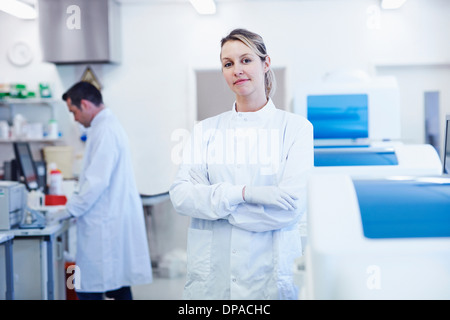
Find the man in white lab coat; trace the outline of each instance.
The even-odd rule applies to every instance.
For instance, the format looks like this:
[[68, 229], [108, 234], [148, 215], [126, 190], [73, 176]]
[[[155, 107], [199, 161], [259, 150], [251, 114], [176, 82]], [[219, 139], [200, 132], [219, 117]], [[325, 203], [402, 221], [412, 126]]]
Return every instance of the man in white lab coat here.
[[72, 86], [62, 97], [76, 121], [88, 128], [86, 145], [82, 170], [79, 181], [79, 192], [70, 198], [66, 207], [66, 212], [77, 219], [77, 245], [76, 262], [80, 287], [76, 289], [79, 299], [102, 299], [104, 295], [117, 299], [132, 299], [130, 286], [152, 282], [152, 273], [142, 205], [135, 182], [126, 133], [115, 116], [104, 105], [100, 91], [89, 82], [79, 82]]

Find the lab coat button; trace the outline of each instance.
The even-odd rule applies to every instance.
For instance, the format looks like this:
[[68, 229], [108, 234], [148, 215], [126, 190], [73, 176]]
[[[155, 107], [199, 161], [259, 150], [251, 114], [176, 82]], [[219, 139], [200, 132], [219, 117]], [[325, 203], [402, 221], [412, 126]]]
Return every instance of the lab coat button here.
[[236, 282], [236, 278], [233, 278], [232, 281], [235, 282]]

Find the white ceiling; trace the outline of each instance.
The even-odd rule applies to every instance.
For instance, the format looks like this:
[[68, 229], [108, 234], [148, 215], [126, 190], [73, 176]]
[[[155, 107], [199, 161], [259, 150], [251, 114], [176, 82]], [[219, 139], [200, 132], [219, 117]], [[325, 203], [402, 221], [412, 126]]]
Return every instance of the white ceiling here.
[[[171, 3], [182, 3], [189, 2], [189, 0], [115, 0], [121, 3]], [[215, 2], [226, 2], [230, 3], [231, 2], [242, 2], [269, 1], [280, 1], [278, 0], [215, 0]], [[312, 0], [288, 0], [291, 1], [314, 1]]]

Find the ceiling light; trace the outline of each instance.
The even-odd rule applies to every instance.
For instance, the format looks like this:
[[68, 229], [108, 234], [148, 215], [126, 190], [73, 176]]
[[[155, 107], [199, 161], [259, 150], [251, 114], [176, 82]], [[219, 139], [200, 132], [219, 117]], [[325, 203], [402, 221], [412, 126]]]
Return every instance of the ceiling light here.
[[199, 14], [215, 14], [216, 10], [216, 6], [213, 0], [190, 0], [191, 3], [195, 9]]
[[381, 3], [382, 10], [383, 9], [397, 9], [401, 7], [406, 1], [407, 0], [382, 0]]
[[37, 17], [37, 13], [35, 9], [29, 5], [26, 4], [17, 0], [1, 0], [0, 3], [0, 10], [12, 15], [18, 18], [25, 19], [36, 19]]

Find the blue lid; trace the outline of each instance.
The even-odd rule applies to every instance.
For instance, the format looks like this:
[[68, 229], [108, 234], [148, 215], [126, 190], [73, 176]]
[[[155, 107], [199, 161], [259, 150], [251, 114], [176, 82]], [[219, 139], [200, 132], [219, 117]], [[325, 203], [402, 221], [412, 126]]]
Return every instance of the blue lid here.
[[311, 95], [307, 95], [307, 118], [313, 125], [314, 139], [347, 139], [368, 138], [369, 127], [368, 114], [368, 94], [333, 94]]
[[336, 149], [332, 150], [324, 149], [315, 149], [314, 154], [314, 164], [316, 167], [325, 166], [379, 166], [398, 165], [397, 157], [394, 151], [379, 150], [379, 151], [362, 148], [354, 148], [351, 150], [346, 149], [342, 150]]
[[413, 180], [396, 181], [392, 180], [353, 180], [358, 199], [361, 215], [364, 235], [368, 238], [409, 238], [432, 237], [450, 237], [450, 184], [424, 182]]

